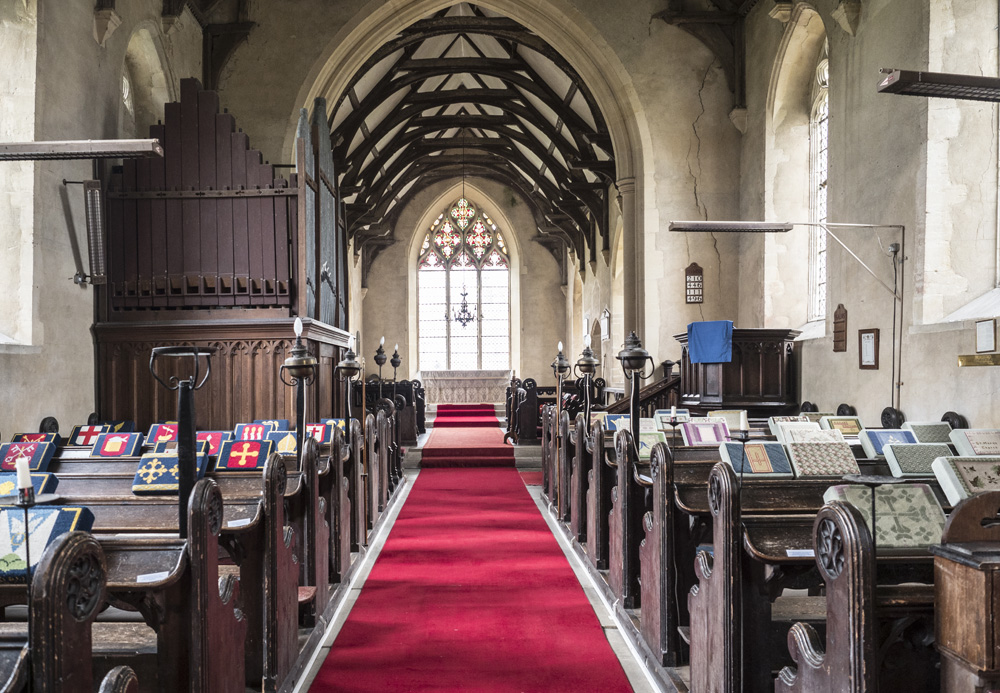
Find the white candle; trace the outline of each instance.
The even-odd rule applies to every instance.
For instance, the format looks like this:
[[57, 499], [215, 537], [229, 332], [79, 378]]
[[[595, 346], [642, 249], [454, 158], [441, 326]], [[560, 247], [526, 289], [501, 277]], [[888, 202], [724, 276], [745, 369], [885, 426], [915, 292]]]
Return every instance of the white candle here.
[[302, 321], [300, 317], [296, 317], [293, 326], [294, 333], [296, 337], [300, 337], [303, 331], [303, 325]]
[[385, 337], [383, 336], [382, 335], [380, 342], [380, 346], [384, 346], [385, 341]]
[[559, 340], [557, 347], [558, 351], [561, 352], [562, 352], [563, 348], [563, 343], [560, 341]]
[[349, 337], [348, 346], [348, 350], [349, 350], [353, 351], [355, 347], [356, 343], [356, 339], [354, 335], [350, 335]]
[[20, 489], [30, 488], [32, 485], [30, 475], [29, 458], [25, 456], [21, 456], [16, 459], [15, 465], [17, 477], [17, 487]]
[[747, 414], [746, 410], [742, 410], [740, 414], [740, 431], [749, 431], [749, 426]]
[[395, 344], [394, 351], [397, 352], [398, 352], [398, 344], [399, 343]]
[[677, 409], [675, 405], [671, 405], [670, 415], [671, 419], [675, 419], [676, 417], [676, 411]]
[[591, 347], [592, 345], [592, 339], [590, 334], [588, 334], [584, 336], [584, 346], [587, 347]]

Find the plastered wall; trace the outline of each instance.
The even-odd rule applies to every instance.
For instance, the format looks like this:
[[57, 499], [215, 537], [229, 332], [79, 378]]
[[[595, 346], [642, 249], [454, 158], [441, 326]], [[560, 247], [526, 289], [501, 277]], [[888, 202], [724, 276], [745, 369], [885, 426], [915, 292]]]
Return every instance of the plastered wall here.
[[[34, 268], [30, 289], [30, 337], [17, 344], [0, 346], [0, 432], [6, 440], [15, 432], [36, 430], [43, 416], [56, 416], [66, 434], [74, 424], [83, 423], [94, 409], [94, 357], [90, 328], [94, 317], [93, 290], [87, 286], [80, 288], [71, 279], [79, 269], [89, 272], [82, 192], [79, 186], [62, 186], [62, 179], [79, 180], [94, 177], [90, 161], [29, 163], [33, 170], [33, 201], [30, 250], [22, 258]], [[102, 48], [93, 37], [93, 3], [37, 0], [36, 72], [41, 77], [34, 86], [33, 133], [18, 132], [20, 141], [118, 138], [121, 94], [121, 68], [131, 32], [140, 25], [154, 28], [174, 77], [201, 76], [200, 29], [189, 13], [184, 15], [169, 37], [159, 32], [162, 3], [151, 0], [137, 0], [118, 4], [123, 22]], [[0, 213], [0, 239], [23, 229], [11, 229], [9, 218]], [[25, 45], [25, 60], [30, 58], [31, 46]]]

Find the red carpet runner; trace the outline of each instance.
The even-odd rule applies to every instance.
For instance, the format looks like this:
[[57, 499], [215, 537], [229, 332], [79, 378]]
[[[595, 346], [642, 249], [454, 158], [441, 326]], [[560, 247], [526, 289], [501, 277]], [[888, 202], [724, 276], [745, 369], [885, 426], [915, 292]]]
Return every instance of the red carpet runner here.
[[368, 692], [423, 691], [532, 692], [631, 691], [626, 678], [581, 587], [516, 471], [511, 469], [422, 470], [361, 593], [310, 690], [317, 692], [336, 691]]
[[[515, 467], [513, 447], [503, 443], [504, 432], [499, 426], [499, 422], [494, 414], [492, 405], [439, 405], [438, 410], [429, 439], [422, 449], [421, 468], [462, 467]], [[475, 419], [483, 423], [466, 424], [459, 427], [450, 427], [442, 423], [450, 420], [469, 419], [471, 410], [479, 412]]]
[[443, 404], [437, 406], [437, 414], [433, 424], [434, 428], [451, 428], [460, 427], [464, 428], [477, 427], [489, 428], [498, 426], [498, 421], [495, 415], [494, 405], [484, 404]]

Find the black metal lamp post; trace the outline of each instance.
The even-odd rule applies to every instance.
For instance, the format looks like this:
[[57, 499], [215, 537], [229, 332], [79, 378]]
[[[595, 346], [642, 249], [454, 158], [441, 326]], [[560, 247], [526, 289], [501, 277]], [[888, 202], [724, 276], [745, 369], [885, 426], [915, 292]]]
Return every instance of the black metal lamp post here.
[[575, 370], [584, 377], [585, 385], [585, 406], [586, 428], [589, 435], [591, 428], [590, 419], [591, 417], [591, 403], [590, 398], [592, 386], [592, 378], [599, 364], [599, 360], [594, 355], [591, 346], [591, 339], [590, 335], [585, 335], [584, 340], [584, 348], [578, 360], [575, 365]]
[[618, 354], [616, 358], [620, 361], [626, 378], [630, 380], [631, 385], [630, 400], [630, 427], [636, 452], [638, 455], [639, 425], [639, 380], [650, 378], [654, 371], [651, 369], [649, 375], [643, 375], [642, 371], [647, 361], [653, 362], [648, 352], [643, 348], [640, 340], [634, 331], [631, 331], [625, 340], [624, 347]]
[[[149, 369], [154, 378], [167, 389], [177, 391], [178, 449], [178, 490], [179, 534], [182, 539], [187, 537], [187, 512], [188, 500], [196, 480], [196, 454], [195, 412], [193, 392], [203, 386], [210, 374], [211, 366], [211, 355], [217, 351], [216, 347], [180, 346], [153, 347], [149, 364]], [[187, 357], [193, 359], [193, 372], [188, 378], [171, 377], [166, 381], [156, 374], [156, 362], [159, 357]], [[204, 375], [199, 382], [200, 368], [200, 359], [203, 355], [207, 364]]]
[[382, 368], [385, 364], [387, 360], [387, 356], [384, 349], [385, 336], [381, 337], [379, 346], [374, 356], [374, 359], [379, 369], [379, 399], [382, 399]]
[[296, 336], [296, 340], [289, 356], [284, 362], [279, 371], [279, 377], [285, 385], [296, 388], [296, 459], [301, 470], [301, 457], [304, 444], [305, 422], [305, 386], [313, 382], [319, 361], [309, 353], [301, 338], [303, 327], [301, 318], [296, 317], [293, 328]]
[[335, 370], [345, 382], [346, 399], [345, 420], [345, 430], [350, 431], [351, 411], [351, 392], [353, 379], [359, 375], [362, 369], [362, 365], [357, 360], [353, 347], [354, 337], [352, 336], [349, 342], [348, 349], [343, 360], [338, 363]]
[[394, 352], [390, 360], [390, 364], [393, 369], [393, 399], [395, 404], [397, 372], [398, 367], [401, 365], [401, 358], [398, 352], [398, 342], [394, 348]]
[[[557, 356], [551, 364], [557, 383], [556, 418], [555, 425], [559, 430], [562, 405], [562, 385], [564, 377], [570, 372], [570, 364], [563, 354], [563, 343], [560, 341], [557, 346], [558, 350]], [[555, 456], [556, 472], [555, 477], [558, 481], [561, 478], [562, 471], [560, 467], [559, 440], [559, 436], [555, 435], [556, 445]], [[561, 509], [561, 483], [556, 483], [556, 506]]]

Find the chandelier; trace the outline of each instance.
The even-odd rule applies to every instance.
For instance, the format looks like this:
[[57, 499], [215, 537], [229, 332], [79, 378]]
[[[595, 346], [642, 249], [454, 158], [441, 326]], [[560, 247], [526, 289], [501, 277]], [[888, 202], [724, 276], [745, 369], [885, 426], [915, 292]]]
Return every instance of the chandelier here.
[[470, 309], [467, 297], [467, 291], [463, 286], [463, 291], [461, 292], [462, 300], [458, 311], [453, 311], [453, 315], [449, 316], [446, 310], [446, 320], [452, 318], [464, 328], [470, 323], [476, 320], [476, 314]]

